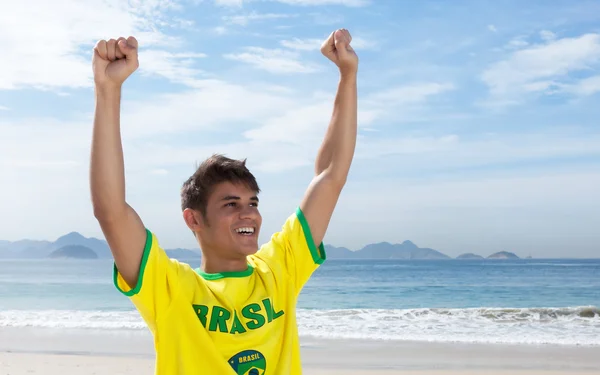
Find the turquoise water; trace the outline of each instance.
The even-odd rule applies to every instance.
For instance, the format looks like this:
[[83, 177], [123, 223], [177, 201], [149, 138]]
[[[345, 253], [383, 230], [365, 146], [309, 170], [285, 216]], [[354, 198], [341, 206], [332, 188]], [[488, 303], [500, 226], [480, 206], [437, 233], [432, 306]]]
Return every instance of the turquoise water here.
[[[580, 345], [600, 345], [600, 260], [532, 260], [454, 260], [433, 261], [377, 260], [329, 260], [318, 269], [305, 287], [297, 304], [300, 335], [336, 338], [478, 342], [573, 344]], [[0, 326], [15, 326], [145, 330], [144, 325], [129, 300], [116, 291], [112, 283], [112, 262], [105, 260], [0, 260]]]

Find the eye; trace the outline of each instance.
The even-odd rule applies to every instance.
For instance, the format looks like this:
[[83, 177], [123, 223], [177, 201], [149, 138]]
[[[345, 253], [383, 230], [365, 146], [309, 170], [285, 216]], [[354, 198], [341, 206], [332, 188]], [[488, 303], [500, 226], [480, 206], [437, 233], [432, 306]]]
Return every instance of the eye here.
[[225, 206], [226, 207], [234, 207], [236, 206], [236, 202], [228, 202], [230, 203], [226, 203]]
[[258, 202], [254, 202], [250, 203], [250, 206], [254, 207], [258, 207]]

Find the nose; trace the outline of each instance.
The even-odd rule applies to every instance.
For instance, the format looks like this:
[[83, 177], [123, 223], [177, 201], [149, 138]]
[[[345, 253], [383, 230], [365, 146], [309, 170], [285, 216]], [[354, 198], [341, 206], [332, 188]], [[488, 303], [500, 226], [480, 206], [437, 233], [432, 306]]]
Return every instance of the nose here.
[[243, 219], [255, 219], [260, 215], [258, 211], [257, 207], [246, 205], [240, 212], [240, 218]]

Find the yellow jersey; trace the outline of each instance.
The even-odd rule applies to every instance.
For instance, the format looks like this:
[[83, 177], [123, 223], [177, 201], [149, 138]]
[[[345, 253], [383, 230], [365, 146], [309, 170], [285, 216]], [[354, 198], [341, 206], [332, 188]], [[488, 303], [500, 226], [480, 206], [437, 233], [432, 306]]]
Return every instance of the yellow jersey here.
[[114, 265], [114, 284], [119, 291], [128, 296], [153, 334], [156, 357], [155, 374], [166, 375], [180, 374], [251, 375], [298, 375], [302, 373], [298, 332], [295, 313], [298, 295], [310, 276], [326, 258], [323, 244], [315, 245], [307, 221], [299, 207], [295, 213], [288, 217], [280, 232], [275, 233], [256, 253], [248, 257], [248, 267], [245, 271], [207, 274], [169, 257], [149, 229], [136, 286], [131, 290]]

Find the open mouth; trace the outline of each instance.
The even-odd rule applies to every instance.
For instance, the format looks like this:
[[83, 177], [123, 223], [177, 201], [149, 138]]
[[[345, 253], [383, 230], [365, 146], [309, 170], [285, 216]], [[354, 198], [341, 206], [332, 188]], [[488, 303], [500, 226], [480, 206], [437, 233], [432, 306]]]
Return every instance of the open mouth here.
[[255, 228], [253, 227], [243, 227], [235, 229], [235, 232], [241, 235], [248, 236], [250, 236], [254, 234], [255, 232]]

